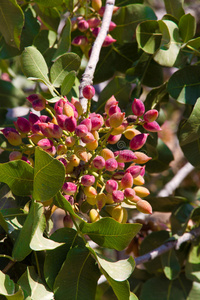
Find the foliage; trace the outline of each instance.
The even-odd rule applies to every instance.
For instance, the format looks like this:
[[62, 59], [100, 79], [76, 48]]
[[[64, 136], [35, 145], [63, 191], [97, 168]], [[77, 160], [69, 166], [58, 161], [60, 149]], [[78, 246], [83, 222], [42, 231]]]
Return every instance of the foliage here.
[[[165, 126], [172, 120], [174, 111], [178, 116], [176, 137], [185, 157], [198, 171], [200, 164], [199, 130], [200, 52], [200, 35], [194, 15], [186, 12], [186, 5], [180, 0], [164, 1], [166, 14], [158, 21], [155, 8], [141, 0], [116, 1], [108, 34], [104, 41], [91, 85], [86, 86], [83, 93], [87, 101], [87, 111], [83, 111], [79, 99], [79, 87], [91, 54], [92, 48], [102, 22], [104, 0], [87, 1], [65, 0], [1, 0], [0, 7], [0, 76], [0, 124], [1, 128], [0, 143], [0, 299], [66, 299], [109, 299], [142, 299], [200, 299], [199, 238], [191, 242], [183, 243], [179, 249], [173, 249], [144, 264], [145, 269], [135, 267], [134, 256], [142, 255], [198, 226], [200, 220], [198, 186], [190, 182], [183, 185], [172, 194], [161, 198], [157, 193], [174, 175], [170, 165], [175, 156], [165, 137], [171, 134], [169, 126], [165, 134]], [[155, 212], [170, 213], [169, 222], [154, 221], [144, 214], [150, 214]], [[9, 118], [10, 110], [26, 108], [29, 113], [23, 117]], [[103, 274], [106, 281], [102, 283], [98, 280]], [[103, 90], [101, 83], [107, 81]], [[56, 212], [61, 219], [56, 220]]]

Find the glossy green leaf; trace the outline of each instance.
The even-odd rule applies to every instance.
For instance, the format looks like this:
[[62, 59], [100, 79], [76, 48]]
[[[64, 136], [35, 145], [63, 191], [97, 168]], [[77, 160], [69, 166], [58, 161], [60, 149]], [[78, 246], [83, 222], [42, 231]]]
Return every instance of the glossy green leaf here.
[[160, 106], [160, 104], [164, 102], [168, 102], [168, 93], [166, 89], [166, 83], [164, 83], [164, 84], [157, 88], [152, 89], [147, 95], [145, 102], [145, 106], [146, 110], [155, 109], [159, 110]]
[[97, 259], [100, 265], [113, 280], [121, 282], [124, 281], [129, 278], [132, 273], [134, 269], [135, 265], [134, 259], [131, 257], [130, 257], [127, 259], [121, 260], [114, 262], [109, 260], [105, 257], [97, 253], [96, 252]]
[[179, 70], [173, 74], [169, 80], [167, 87], [167, 90], [172, 97], [182, 103], [194, 105], [196, 102], [200, 94], [200, 67], [198, 66], [192, 65], [194, 66], [188, 66]]
[[12, 254], [13, 258], [19, 261], [23, 260], [26, 256], [30, 254], [31, 250], [30, 245], [31, 240], [36, 230], [43, 215], [43, 206], [42, 204], [37, 202], [33, 202], [30, 209], [29, 213], [21, 230], [14, 245], [13, 251]]
[[[186, 157], [191, 164], [198, 168], [200, 168], [200, 158], [199, 139], [200, 135], [199, 131], [200, 125], [200, 98], [198, 98], [196, 103], [191, 114], [188, 119], [182, 126], [180, 129], [179, 136], [179, 142], [183, 152]], [[191, 151], [192, 148], [192, 153]]]
[[62, 30], [61, 35], [59, 40], [57, 49], [53, 57], [53, 59], [55, 59], [60, 56], [64, 54], [69, 51], [69, 49], [71, 42], [71, 22], [69, 18], [67, 18], [65, 22], [65, 25], [63, 29]]
[[7, 184], [10, 188], [13, 193], [20, 196], [24, 196], [29, 195], [32, 193], [33, 187], [33, 168], [27, 163], [21, 160], [17, 160], [15, 161], [11, 161], [7, 163], [0, 164], [0, 182], [3, 182]]
[[22, 52], [19, 49], [11, 46], [6, 43], [5, 40], [1, 34], [0, 35], [0, 59], [6, 59], [14, 57], [20, 54]]
[[189, 255], [186, 262], [186, 267], [185, 271], [186, 277], [192, 281], [195, 281], [200, 282], [200, 245], [196, 243], [197, 244], [193, 244], [190, 250]]
[[76, 71], [79, 69], [80, 65], [80, 60], [79, 56], [74, 53], [66, 53], [61, 56], [55, 61], [50, 70], [51, 81], [54, 86], [57, 87], [62, 86], [60, 85], [64, 82], [63, 81], [70, 71]]
[[8, 231], [8, 226], [5, 220], [1, 211], [0, 212], [0, 225], [7, 233]]
[[181, 44], [181, 40], [179, 34], [178, 26], [173, 22], [168, 20], [162, 20], [158, 21], [160, 28], [162, 32], [168, 31], [170, 38], [169, 44], [167, 40], [165, 44], [162, 44], [161, 48], [158, 50], [154, 56], [154, 60], [159, 64], [163, 66], [170, 67], [174, 66], [178, 58], [178, 57], [180, 50]]
[[47, 7], [55, 7], [61, 5], [62, 5], [63, 1], [64, 0], [35, 0], [35, 4], [36, 3], [42, 6]]
[[159, 197], [150, 197], [152, 196], [148, 197], [148, 202], [151, 204], [152, 208], [153, 211], [162, 212], [172, 212], [172, 210], [179, 206], [179, 205], [188, 201], [186, 198], [181, 197], [177, 196]]
[[22, 275], [18, 281], [18, 283], [23, 289], [26, 293], [32, 300], [36, 300], [40, 299], [51, 300], [53, 299], [53, 294], [45, 285], [45, 284], [39, 276], [35, 271], [35, 269], [32, 265], [31, 267], [28, 267], [26, 272]]
[[196, 30], [196, 22], [194, 16], [191, 15], [191, 14], [187, 14], [182, 16], [179, 22], [179, 25], [180, 35], [183, 40], [184, 43], [188, 42], [190, 40], [194, 37]]
[[[145, 238], [142, 242], [140, 246], [140, 250], [139, 254], [141, 255], [145, 254], [154, 249], [162, 245], [169, 237], [169, 232], [162, 230], [161, 231], [153, 232], [147, 236]], [[148, 272], [151, 273], [157, 272], [158, 270], [162, 268], [161, 259], [159, 256], [152, 260], [144, 264]]]
[[37, 147], [35, 151], [35, 159], [34, 174], [33, 197], [34, 199], [42, 201], [48, 200], [52, 197], [56, 195], [59, 190], [61, 189], [64, 182], [65, 176], [65, 169], [62, 163], [56, 159], [52, 157], [46, 152], [41, 149], [42, 148]]
[[7, 44], [13, 47], [20, 48], [20, 37], [21, 33], [24, 23], [24, 15], [22, 10], [15, 0], [1, 0], [0, 7], [0, 31], [4, 37]]
[[146, 53], [153, 54], [159, 49], [161, 42], [162, 38], [162, 34], [160, 30], [159, 24], [158, 22], [153, 20], [149, 20], [141, 23], [137, 26], [136, 33], [136, 38], [140, 48], [144, 50]]
[[188, 221], [190, 217], [190, 215], [193, 210], [194, 209], [192, 205], [188, 203], [184, 203], [174, 210], [170, 217], [171, 226], [172, 234], [174, 234], [176, 233], [180, 235], [184, 233], [186, 229]]
[[199, 300], [200, 296], [200, 283], [196, 282], [193, 282], [192, 287], [189, 294], [187, 298], [187, 300]]
[[1, 89], [0, 96], [0, 104], [1, 108], [5, 107], [6, 108], [12, 108], [23, 105], [26, 100], [23, 92], [20, 88], [16, 88], [11, 82], [2, 80], [0, 78], [0, 91]]
[[79, 299], [84, 300], [89, 300], [87, 299], [93, 300], [95, 299], [95, 295], [97, 283], [100, 273], [94, 259], [91, 254], [89, 250], [85, 247], [86, 248], [75, 247], [69, 251], [66, 259], [62, 266], [62, 267], [55, 280], [54, 289], [55, 299], [64, 299], [67, 294], [68, 299], [72, 299], [77, 300]]
[[133, 41], [133, 37], [135, 34], [135, 32], [137, 25], [143, 21], [148, 20], [155, 20], [157, 19], [155, 14], [153, 10], [149, 7], [141, 4], [131, 4], [120, 8], [113, 16], [111, 20], [117, 24], [117, 26], [112, 33], [112, 37], [116, 39], [118, 44], [122, 44], [127, 42], [131, 42]]
[[121, 73], [125, 73], [128, 68], [132, 67], [133, 63], [137, 61], [139, 58], [141, 54], [139, 50], [138, 49], [138, 45], [135, 41], [131, 43], [124, 43], [123, 45], [113, 44], [112, 47], [113, 51], [115, 55], [114, 66], [115, 70], [121, 72]]
[[61, 94], [63, 95], [67, 95], [70, 91], [72, 89], [72, 85], [73, 86], [75, 81], [76, 75], [75, 71], [70, 71], [66, 76], [63, 81], [61, 87]]
[[24, 74], [28, 77], [35, 78], [40, 80], [46, 83], [47, 84], [51, 84], [49, 83], [48, 72], [48, 68], [43, 56], [42, 55], [35, 47], [31, 46], [29, 47], [27, 47], [23, 52], [21, 58], [22, 67]]
[[116, 281], [109, 276], [106, 272], [103, 272], [108, 282], [112, 288], [114, 292], [117, 297], [118, 300], [130, 300], [130, 288], [128, 280], [122, 281], [121, 282], [117, 281]]
[[174, 250], [175, 249], [170, 249], [168, 252], [164, 253], [161, 257], [162, 264], [165, 275], [169, 280], [173, 280], [178, 277], [179, 274], [181, 270], [181, 267], [179, 263], [178, 259]]
[[49, 30], [41, 30], [38, 35], [35, 36], [34, 42], [34, 46], [44, 55], [48, 50], [50, 48], [53, 46], [56, 40], [56, 33], [53, 31]]
[[143, 1], [144, 0], [116, 0], [115, 3], [115, 5], [119, 7], [128, 5], [136, 3], [141, 3], [142, 5]]
[[198, 37], [196, 38], [191, 40], [187, 42], [186, 47], [191, 50], [195, 52], [196, 55], [200, 56], [200, 50], [199, 52], [200, 44], [200, 37]]
[[78, 236], [77, 232], [73, 229], [69, 228], [62, 228], [57, 230], [51, 235], [50, 239], [56, 242], [61, 243], [65, 243], [59, 247], [55, 248], [57, 249], [47, 251], [44, 264], [44, 273], [45, 279], [48, 285], [52, 290], [53, 288], [54, 283], [56, 276], [57, 276], [62, 265], [66, 258], [68, 251], [78, 245], [80, 247], [84, 247], [85, 244], [82, 238]]
[[165, 6], [167, 13], [172, 15], [178, 19], [180, 19], [185, 13], [184, 14], [183, 4], [183, 0], [164, 0]]
[[9, 276], [5, 274], [1, 271], [0, 272], [0, 295], [5, 295], [14, 294], [15, 290], [15, 285], [13, 281], [14, 280], [11, 280]]
[[94, 242], [103, 247], [105, 247], [115, 249], [119, 251], [123, 250], [129, 244], [133, 237], [137, 234], [141, 227], [141, 224], [121, 224], [114, 220], [114, 219], [105, 217], [107, 218], [103, 218], [96, 222], [91, 224], [82, 222], [80, 225], [80, 228], [83, 234], [87, 234]]
[[55, 7], [47, 7], [40, 5], [36, 5], [35, 9], [37, 13], [40, 17], [42, 21], [47, 27], [49, 30], [53, 30], [53, 31], [57, 32], [58, 27], [60, 22], [60, 14], [57, 8]]

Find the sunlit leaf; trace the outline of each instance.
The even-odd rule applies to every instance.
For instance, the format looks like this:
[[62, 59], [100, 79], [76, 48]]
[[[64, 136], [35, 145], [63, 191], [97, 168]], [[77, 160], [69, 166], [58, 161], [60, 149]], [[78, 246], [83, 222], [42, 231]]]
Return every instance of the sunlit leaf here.
[[184, 14], [183, 4], [183, 0], [164, 0], [165, 4], [165, 6], [167, 13], [172, 15], [178, 19], [180, 19]]

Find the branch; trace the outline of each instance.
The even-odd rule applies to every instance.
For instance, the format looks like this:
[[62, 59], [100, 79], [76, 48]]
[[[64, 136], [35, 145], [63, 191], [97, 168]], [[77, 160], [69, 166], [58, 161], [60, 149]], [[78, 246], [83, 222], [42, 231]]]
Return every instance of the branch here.
[[101, 49], [106, 36], [109, 29], [109, 27], [112, 16], [115, 0], [107, 0], [106, 3], [105, 7], [105, 11], [103, 17], [101, 28], [99, 33], [93, 45], [90, 57], [86, 68], [84, 73], [82, 77], [81, 83], [79, 87], [79, 100], [83, 108], [84, 113], [87, 109], [87, 101], [88, 100], [83, 97], [82, 92], [83, 88], [87, 85], [91, 85], [93, 81], [94, 73], [98, 62]]
[[199, 235], [200, 237], [200, 227], [198, 227], [192, 230], [188, 233], [183, 234], [181, 237], [176, 240], [172, 240], [167, 242], [159, 247], [143, 255], [136, 258], [135, 257], [135, 262], [136, 266], [147, 262], [152, 260], [173, 248], [174, 248], [177, 250], [180, 248], [181, 244], [185, 242], [192, 241], [198, 237]]

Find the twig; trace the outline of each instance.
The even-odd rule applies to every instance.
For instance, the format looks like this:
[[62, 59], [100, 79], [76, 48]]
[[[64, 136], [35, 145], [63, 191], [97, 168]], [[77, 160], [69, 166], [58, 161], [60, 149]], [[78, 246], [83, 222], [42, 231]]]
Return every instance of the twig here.
[[87, 85], [91, 85], [93, 81], [94, 73], [98, 62], [101, 49], [106, 36], [109, 29], [109, 27], [112, 16], [115, 0], [107, 0], [106, 3], [105, 7], [105, 11], [103, 17], [101, 28], [99, 33], [93, 45], [90, 57], [86, 68], [84, 73], [82, 77], [81, 83], [79, 87], [79, 100], [82, 106], [84, 112], [86, 112], [87, 108], [87, 101], [88, 100], [83, 97], [82, 92], [83, 88]]
[[177, 251], [180, 247], [182, 243], [183, 244], [185, 242], [191, 241], [200, 236], [200, 227], [198, 227], [192, 230], [188, 233], [183, 234], [181, 237], [176, 240], [172, 240], [167, 242], [159, 247], [143, 255], [136, 258], [135, 257], [135, 262], [136, 266], [152, 260], [166, 252], [173, 248], [175, 248]]
[[190, 172], [194, 170], [195, 167], [188, 162], [188, 163], [185, 164], [172, 179], [173, 180], [170, 180], [158, 194], [157, 196], [160, 197], [166, 197], [172, 194], [174, 190], [178, 187], [183, 180]]

